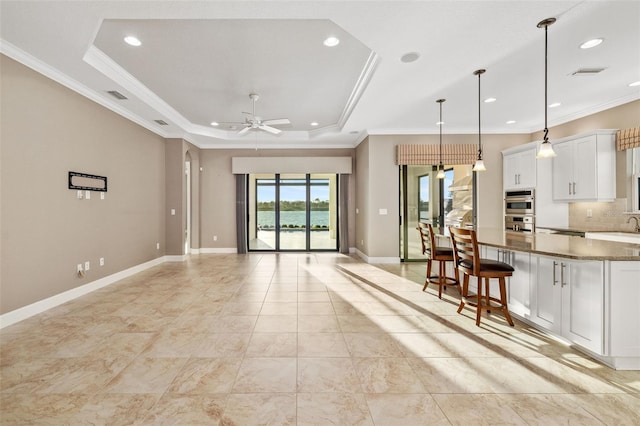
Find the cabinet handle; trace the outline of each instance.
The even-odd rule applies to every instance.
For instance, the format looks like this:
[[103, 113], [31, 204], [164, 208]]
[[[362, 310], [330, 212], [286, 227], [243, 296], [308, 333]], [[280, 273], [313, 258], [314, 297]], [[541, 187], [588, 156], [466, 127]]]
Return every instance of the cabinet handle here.
[[514, 174], [514, 184], [516, 184], [517, 186], [518, 180], [518, 175], [516, 174]]
[[571, 195], [572, 194], [571, 189], [571, 182], [569, 182], [569, 195]]
[[558, 282], [556, 276], [556, 268], [558, 264], [555, 260], [553, 263], [553, 285], [555, 286], [557, 283]]
[[566, 266], [564, 263], [561, 263], [561, 287], [564, 287], [566, 284], [564, 274], [564, 270]]
[[576, 184], [577, 183], [573, 182], [573, 195], [577, 194], [576, 193]]

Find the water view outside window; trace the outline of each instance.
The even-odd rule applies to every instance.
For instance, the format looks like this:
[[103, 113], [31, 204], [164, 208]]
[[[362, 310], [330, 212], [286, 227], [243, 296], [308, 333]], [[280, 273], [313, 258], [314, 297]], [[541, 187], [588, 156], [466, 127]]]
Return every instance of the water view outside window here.
[[275, 176], [251, 175], [248, 206], [255, 212], [254, 220], [250, 214], [249, 227], [249, 249], [277, 251], [282, 250], [337, 250], [337, 175], [312, 174], [310, 175], [283, 175]]

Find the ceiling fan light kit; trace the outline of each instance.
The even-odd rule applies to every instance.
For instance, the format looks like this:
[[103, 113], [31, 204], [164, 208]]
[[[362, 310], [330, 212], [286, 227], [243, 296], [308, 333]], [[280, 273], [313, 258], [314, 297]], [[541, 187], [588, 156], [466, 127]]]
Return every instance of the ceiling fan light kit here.
[[255, 105], [261, 96], [255, 93], [250, 93], [249, 97], [252, 102], [252, 113], [244, 112], [245, 114], [249, 115], [242, 124], [245, 126], [236, 134], [241, 135], [247, 134], [251, 130], [261, 130], [278, 136], [283, 131], [271, 126], [284, 125], [290, 124], [290, 120], [286, 118], [264, 120], [255, 114]]

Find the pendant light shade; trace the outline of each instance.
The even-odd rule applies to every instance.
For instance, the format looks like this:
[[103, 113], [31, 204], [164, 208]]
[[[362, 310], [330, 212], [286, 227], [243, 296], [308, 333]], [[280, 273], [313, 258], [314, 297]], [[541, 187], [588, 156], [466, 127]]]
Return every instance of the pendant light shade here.
[[445, 177], [444, 166], [442, 160], [442, 129], [443, 125], [442, 116], [442, 105], [447, 99], [439, 99], [435, 102], [439, 103], [439, 108], [440, 112], [439, 119], [439, 161], [438, 172], [436, 176], [439, 179], [444, 179]]
[[545, 107], [544, 112], [544, 135], [543, 140], [536, 155], [536, 158], [550, 158], [556, 156], [551, 143], [549, 142], [548, 135], [547, 112], [548, 108], [548, 103], [547, 99], [548, 93], [547, 75], [548, 71], [547, 60], [548, 53], [547, 42], [547, 32], [548, 26], [552, 25], [557, 20], [554, 18], [548, 18], [536, 24], [538, 28], [544, 28], [545, 32], [545, 45], [544, 78], [544, 103]]
[[481, 130], [481, 87], [480, 78], [482, 74], [486, 72], [485, 68], [484, 69], [475, 70], [473, 74], [478, 76], [478, 154], [477, 159], [472, 169], [473, 171], [477, 172], [482, 171], [486, 171], [482, 155]]

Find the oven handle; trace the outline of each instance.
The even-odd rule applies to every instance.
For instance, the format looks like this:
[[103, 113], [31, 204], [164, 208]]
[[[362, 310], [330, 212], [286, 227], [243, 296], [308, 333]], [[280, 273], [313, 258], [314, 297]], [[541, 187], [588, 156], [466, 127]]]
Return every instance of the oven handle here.
[[505, 197], [504, 201], [505, 200], [507, 202], [513, 201], [517, 202], [522, 201], [534, 201], [534, 197]]

